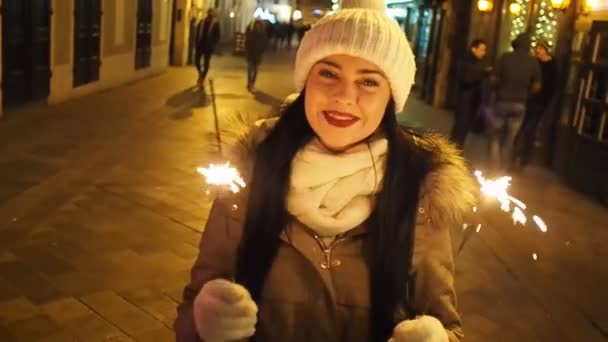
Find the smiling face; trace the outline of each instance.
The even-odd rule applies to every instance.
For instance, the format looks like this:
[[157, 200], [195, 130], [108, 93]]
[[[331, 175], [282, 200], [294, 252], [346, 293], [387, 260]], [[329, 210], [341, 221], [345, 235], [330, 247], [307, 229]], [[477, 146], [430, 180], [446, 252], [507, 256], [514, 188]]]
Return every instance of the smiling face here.
[[389, 81], [381, 70], [375, 65], [363, 59], [346, 55], [333, 55], [321, 60], [313, 66], [308, 76], [305, 89], [305, 111], [307, 120], [322, 143], [329, 149], [335, 151], [341, 151], [367, 138], [379, 127], [391, 96]]

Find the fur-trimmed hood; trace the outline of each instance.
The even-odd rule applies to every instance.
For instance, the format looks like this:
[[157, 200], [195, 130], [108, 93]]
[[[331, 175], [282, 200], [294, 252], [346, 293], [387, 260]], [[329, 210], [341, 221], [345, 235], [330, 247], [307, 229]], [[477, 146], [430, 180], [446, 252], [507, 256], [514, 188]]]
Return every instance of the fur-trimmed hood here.
[[[420, 200], [420, 205], [425, 207], [426, 215], [434, 222], [440, 225], [445, 224], [451, 225], [462, 223], [465, 216], [471, 213], [479, 198], [479, 187], [458, 148], [441, 135], [433, 133], [412, 136], [417, 146], [433, 154], [438, 166], [426, 176], [425, 180], [421, 187]], [[221, 130], [221, 157], [216, 153], [220, 150], [214, 133], [208, 137], [209, 144], [215, 152], [213, 159], [227, 161], [238, 168], [246, 183], [250, 180], [253, 170], [254, 157], [257, 145], [264, 139], [274, 126], [279, 117], [275, 117], [256, 121], [252, 124], [245, 118], [238, 116], [226, 123], [227, 129]]]

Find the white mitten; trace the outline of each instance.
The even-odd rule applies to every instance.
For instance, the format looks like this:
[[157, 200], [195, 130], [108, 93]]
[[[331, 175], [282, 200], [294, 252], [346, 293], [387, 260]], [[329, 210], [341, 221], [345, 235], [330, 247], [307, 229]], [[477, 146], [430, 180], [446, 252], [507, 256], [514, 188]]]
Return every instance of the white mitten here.
[[450, 342], [446, 331], [441, 322], [435, 317], [424, 315], [412, 320], [406, 320], [399, 323], [395, 328], [393, 332], [393, 335], [388, 342]]
[[239, 285], [223, 279], [216, 279], [206, 283], [195, 298], [193, 306], [193, 310], [195, 325], [198, 333], [201, 338], [207, 342], [222, 342], [236, 340], [251, 337], [255, 332], [255, 327], [257, 320], [257, 306], [246, 289]]

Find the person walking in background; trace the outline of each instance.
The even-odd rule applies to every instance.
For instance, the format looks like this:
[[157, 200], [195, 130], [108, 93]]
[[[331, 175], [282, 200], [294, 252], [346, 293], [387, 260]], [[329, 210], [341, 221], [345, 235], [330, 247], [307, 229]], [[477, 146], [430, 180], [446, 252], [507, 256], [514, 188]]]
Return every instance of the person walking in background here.
[[276, 28], [276, 35], [277, 33], [276, 40], [276, 48], [277, 50], [282, 49], [285, 45], [287, 38], [288, 33], [289, 25], [285, 23], [277, 23]]
[[497, 66], [495, 75], [497, 87], [497, 97], [495, 109], [495, 115], [490, 130], [490, 152], [491, 168], [495, 171], [510, 169], [514, 166], [514, 147], [515, 139], [522, 125], [526, 111], [526, 105], [530, 92], [535, 93], [541, 90], [541, 77], [540, 66], [536, 58], [530, 55], [531, 40], [529, 33], [521, 33], [512, 42], [513, 52], [509, 52], [502, 55]]
[[466, 55], [460, 63], [457, 74], [458, 88], [458, 96], [454, 122], [451, 133], [451, 139], [462, 149], [471, 126], [474, 119], [477, 114], [482, 97], [482, 87], [484, 82], [490, 74], [492, 67], [487, 65], [484, 60], [487, 52], [487, 45], [485, 41], [480, 39], [476, 39], [471, 43], [470, 48]]
[[259, 19], [254, 19], [248, 26], [246, 30], [245, 43], [246, 56], [248, 67], [247, 88], [250, 92], [253, 90], [257, 76], [258, 69], [261, 62], [261, 59], [267, 44], [268, 39], [268, 35], [265, 22]]
[[290, 18], [289, 24], [287, 30], [287, 47], [291, 49], [294, 33], [295, 35], [295, 26], [293, 18], [294, 17]]
[[555, 98], [555, 91], [557, 86], [558, 74], [557, 64], [549, 52], [548, 44], [543, 41], [537, 41], [534, 51], [537, 58], [540, 64], [541, 74], [541, 89], [539, 93], [530, 96], [523, 124], [516, 139], [516, 151], [520, 166], [525, 167], [529, 162], [533, 149], [539, 123], [547, 112], [553, 109], [552, 103]]
[[[210, 61], [220, 39], [220, 28], [214, 8], [210, 8], [205, 19], [199, 22], [196, 31], [196, 46], [195, 63], [198, 73], [198, 83], [203, 89], [205, 79], [208, 73], [210, 66]], [[201, 59], [205, 60], [204, 61], [201, 67]]]
[[189, 29], [191, 33], [188, 38], [188, 57], [187, 61], [188, 65], [193, 65], [194, 63], [196, 52], [196, 34], [198, 10], [193, 3], [190, 12]]
[[298, 29], [297, 31], [298, 41], [298, 46], [299, 46], [304, 36], [309, 29], [310, 31], [311, 25], [309, 24], [301, 24]]

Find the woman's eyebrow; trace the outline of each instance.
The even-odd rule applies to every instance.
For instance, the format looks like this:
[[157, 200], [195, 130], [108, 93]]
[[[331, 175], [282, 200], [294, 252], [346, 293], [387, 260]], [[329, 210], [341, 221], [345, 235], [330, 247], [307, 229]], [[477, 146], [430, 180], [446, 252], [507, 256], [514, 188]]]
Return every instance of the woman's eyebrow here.
[[325, 64], [336, 68], [341, 70], [343, 68], [340, 65], [334, 62], [326, 60], [323, 60], [318, 63], [323, 64]]
[[[356, 71], [359, 74], [367, 75], [371, 74], [375, 74], [384, 77], [382, 78], [386, 78], [386, 76], [382, 71], [374, 69], [360, 69]], [[324, 64], [333, 67], [337, 69], [342, 70], [342, 68], [339, 64], [329, 60], [321, 60], [321, 61], [317, 63], [322, 64]]]

